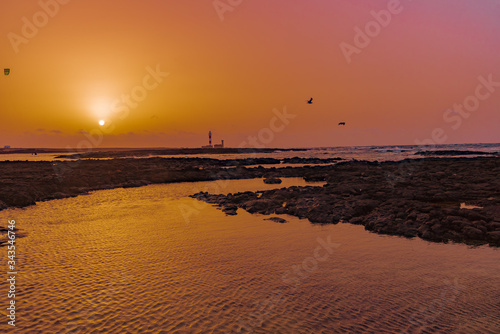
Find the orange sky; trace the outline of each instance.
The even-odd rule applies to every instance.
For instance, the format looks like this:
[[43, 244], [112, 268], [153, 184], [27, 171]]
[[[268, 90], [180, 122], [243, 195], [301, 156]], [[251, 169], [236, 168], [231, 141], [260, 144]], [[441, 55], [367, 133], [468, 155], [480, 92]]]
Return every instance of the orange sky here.
[[[0, 146], [35, 147], [97, 146], [102, 147], [195, 147], [206, 144], [207, 133], [211, 129], [215, 143], [224, 138], [227, 146], [289, 147], [414, 144], [431, 138], [437, 127], [442, 131], [432, 140], [451, 143], [500, 142], [500, 0], [389, 0], [306, 0], [231, 0], [145, 0], [71, 0], [2, 0], [0, 7], [0, 67], [11, 67], [11, 75], [0, 77]], [[295, 118], [278, 120], [272, 110], [284, 110]], [[467, 101], [471, 111], [445, 111]], [[368, 41], [356, 36], [355, 27], [370, 34]], [[358, 49], [346, 58], [341, 45]], [[494, 82], [486, 88], [479, 76]], [[377, 12], [383, 25], [375, 21], [373, 11]], [[110, 126], [101, 127], [97, 122], [102, 119]], [[311, 106], [305, 102], [311, 97], [315, 98]], [[249, 136], [257, 139], [250, 145]], [[346, 122], [345, 128], [336, 124]], [[155, 78], [150, 73], [159, 71]]]

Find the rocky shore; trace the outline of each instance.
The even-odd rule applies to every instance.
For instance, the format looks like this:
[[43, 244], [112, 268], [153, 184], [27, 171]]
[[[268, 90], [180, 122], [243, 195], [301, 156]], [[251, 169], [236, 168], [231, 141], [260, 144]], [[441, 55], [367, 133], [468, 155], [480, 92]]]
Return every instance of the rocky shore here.
[[238, 208], [254, 213], [267, 215], [276, 214], [287, 214], [301, 218], [306, 218], [313, 223], [334, 224], [341, 222], [363, 225], [367, 230], [382, 234], [397, 235], [411, 238], [416, 237], [435, 242], [460, 242], [477, 245], [488, 243], [492, 246], [500, 246], [500, 162], [500, 158], [463, 158], [437, 159], [438, 158], [381, 163], [352, 162], [340, 163], [316, 174], [318, 180], [322, 176], [328, 183], [322, 187], [292, 187], [254, 193], [248, 192], [224, 195], [216, 195], [205, 193], [194, 194], [194, 198], [218, 205], [228, 214], [235, 214]]
[[127, 150], [123, 149], [119, 150], [104, 150], [100, 151], [96, 150], [92, 150], [91, 152], [71, 154], [60, 155], [55, 158], [64, 159], [78, 159], [91, 158], [95, 159], [112, 158], [137, 157], [159, 156], [166, 155], [180, 155], [209, 154], [243, 154], [266, 153], [273, 153], [279, 151], [307, 151], [307, 149], [291, 148], [242, 148], [170, 148], [172, 149], [165, 148], [163, 149], [131, 149]]
[[266, 169], [262, 167], [247, 168], [244, 166], [255, 165], [279, 164], [281, 160], [270, 158], [256, 158], [221, 160], [205, 158], [144, 158], [138, 159], [125, 158], [121, 159], [101, 160], [88, 159], [72, 161], [43, 162], [16, 161], [12, 162], [6, 161], [0, 162], [0, 210], [10, 207], [26, 207], [40, 201], [77, 196], [91, 191], [124, 187], [136, 187], [151, 184], [205, 181], [221, 179], [240, 179], [273, 176], [300, 177], [306, 174], [314, 174], [318, 170], [326, 167], [279, 168], [272, 168]]
[[[309, 181], [327, 181], [324, 187], [293, 187], [255, 193], [249, 192], [225, 195], [198, 193], [193, 197], [221, 206], [227, 214], [236, 214], [239, 207], [252, 213], [271, 214], [287, 214], [302, 218], [308, 218], [312, 223], [333, 224], [340, 222], [364, 225], [367, 230], [379, 233], [412, 237], [439, 242], [451, 241], [500, 246], [500, 157], [478, 157], [474, 158], [427, 158], [394, 162], [382, 162], [343, 161], [333, 165], [325, 165], [281, 168], [245, 167], [251, 165], [276, 164], [283, 161], [276, 159], [242, 159], [224, 160], [197, 158], [158, 158], [95, 160], [91, 159], [55, 162], [0, 162], [0, 210], [12, 207], [25, 207], [41, 201], [75, 196], [97, 190], [124, 187], [136, 187], [150, 184], [204, 181], [222, 179], [264, 178], [276, 184], [279, 177], [301, 177]], [[481, 208], [460, 208], [463, 203]]]
[[500, 154], [497, 152], [487, 152], [481, 151], [459, 150], [432, 150], [430, 151], [419, 151], [415, 153], [415, 155], [426, 156], [465, 156], [469, 155], [480, 156], [482, 155], [487, 156], [489, 155], [494, 156]]
[[15, 154], [50, 154], [48, 153], [60, 154], [58, 158], [72, 159], [91, 158], [111, 158], [134, 157], [142, 157], [164, 155], [182, 155], [205, 154], [241, 154], [264, 153], [272, 153], [282, 151], [307, 151], [307, 149], [297, 148], [207, 148], [119, 148], [106, 148], [94, 147], [90, 152], [82, 152], [82, 150], [74, 148], [65, 149], [57, 148], [0, 148], [0, 154], [4, 155]]

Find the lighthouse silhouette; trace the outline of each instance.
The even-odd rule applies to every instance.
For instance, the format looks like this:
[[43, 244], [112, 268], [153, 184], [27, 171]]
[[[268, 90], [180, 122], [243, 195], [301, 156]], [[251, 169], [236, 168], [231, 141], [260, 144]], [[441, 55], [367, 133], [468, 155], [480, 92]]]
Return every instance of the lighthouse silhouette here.
[[212, 133], [210, 130], [208, 134], [209, 138], [209, 144], [201, 147], [204, 148], [224, 148], [224, 140], [221, 140], [221, 144], [218, 144], [212, 145]]
[[211, 131], [209, 131], [209, 144], [201, 147], [204, 148], [213, 148], [212, 143], [211, 134], [212, 136]]

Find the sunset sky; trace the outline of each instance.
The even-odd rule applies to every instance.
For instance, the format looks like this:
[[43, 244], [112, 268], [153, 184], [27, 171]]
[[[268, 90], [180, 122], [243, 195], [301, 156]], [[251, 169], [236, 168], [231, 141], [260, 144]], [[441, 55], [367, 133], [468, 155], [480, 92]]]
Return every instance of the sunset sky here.
[[[91, 136], [99, 147], [195, 147], [207, 144], [207, 131], [212, 130], [214, 143], [224, 139], [227, 146], [236, 147], [254, 136], [261, 147], [314, 147], [356, 145], [393, 145], [414, 144], [434, 136], [444, 143], [500, 142], [500, 0], [384, 0], [242, 0], [144, 0], [58, 0], [1, 0], [0, 5], [0, 147], [74, 147]], [[284, 122], [276, 117], [284, 111], [290, 115]], [[460, 111], [453, 105], [466, 103], [466, 109]], [[9, 76], [3, 75], [3, 67], [12, 69]], [[306, 101], [311, 97], [315, 98], [310, 106]], [[108, 123], [99, 126], [100, 119]]]

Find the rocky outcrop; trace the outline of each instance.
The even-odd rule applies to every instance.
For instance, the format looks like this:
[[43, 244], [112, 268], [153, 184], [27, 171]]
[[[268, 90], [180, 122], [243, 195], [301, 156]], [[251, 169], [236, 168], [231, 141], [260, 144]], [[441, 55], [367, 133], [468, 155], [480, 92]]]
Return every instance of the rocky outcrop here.
[[282, 218], [278, 217], [272, 217], [264, 219], [267, 220], [279, 223], [287, 223], [288, 221]]
[[414, 154], [416, 155], [429, 156], [433, 155], [438, 156], [455, 156], [476, 155], [498, 155], [498, 153], [496, 152], [474, 151], [466, 150], [432, 150], [428, 151], [419, 151]]
[[[57, 162], [0, 162], [0, 210], [10, 207], [25, 207], [40, 201], [76, 196], [90, 191], [123, 187], [136, 187], [150, 184], [176, 182], [191, 182], [227, 179], [301, 177], [307, 180], [326, 180], [325, 186], [293, 187], [271, 190], [258, 193], [246, 192], [237, 194], [219, 195], [200, 193], [193, 197], [219, 206], [229, 215], [236, 215], [239, 208], [255, 213], [268, 214], [287, 214], [302, 218], [307, 218], [313, 223], [330, 224], [345, 222], [363, 225], [368, 230], [378, 233], [415, 237], [438, 242], [452, 241], [479, 244], [499, 245], [500, 215], [500, 157], [483, 157], [479, 158], [431, 158], [379, 163], [358, 161], [340, 162], [334, 165], [277, 168], [245, 167], [259, 160], [236, 159], [237, 166], [226, 160], [191, 158], [163, 158], [88, 160]], [[481, 208], [471, 209], [460, 209], [460, 203], [471, 204]]]
[[263, 181], [264, 183], [269, 184], [281, 184], [282, 182], [283, 181], [279, 178], [275, 177], [268, 177], [270, 178], [265, 178]]
[[306, 158], [294, 157], [292, 158], [285, 158], [281, 161], [284, 163], [291, 164], [320, 164], [333, 163], [338, 161], [343, 160], [343, 159], [339, 157], [333, 158]]
[[293, 148], [284, 149], [270, 148], [190, 148], [171, 148], [169, 149], [137, 149], [133, 150], [127, 149], [117, 150], [113, 151], [109, 150], [94, 150], [90, 152], [80, 153], [75, 153], [64, 150], [42, 150], [46, 153], [51, 152], [59, 153], [65, 151], [69, 154], [64, 154], [57, 157], [59, 158], [73, 159], [92, 158], [113, 158], [136, 157], [142, 157], [166, 155], [182, 155], [205, 154], [244, 154], [267, 153], [272, 153], [278, 151], [307, 151], [307, 149]]
[[[472, 244], [487, 244], [500, 247], [500, 158], [483, 159], [434, 159], [412, 162], [411, 173], [405, 174], [395, 181], [386, 175], [402, 170], [401, 165], [406, 162], [377, 164], [360, 162], [339, 164], [326, 174], [327, 184], [321, 187], [294, 187], [265, 191], [253, 194], [248, 192], [226, 196], [222, 195], [198, 194], [195, 197], [223, 207], [236, 206], [252, 213], [267, 214], [286, 214], [309, 219], [312, 223], [333, 224], [340, 222], [364, 225], [367, 230], [382, 234], [397, 235], [411, 238], [416, 237], [435, 242], [460, 242]], [[460, 204], [465, 202], [479, 207], [471, 209], [460, 208]]]

